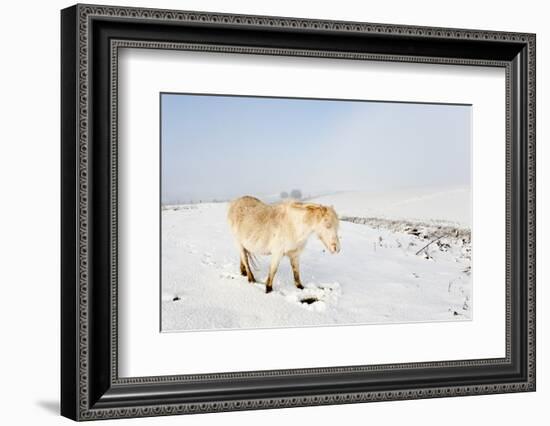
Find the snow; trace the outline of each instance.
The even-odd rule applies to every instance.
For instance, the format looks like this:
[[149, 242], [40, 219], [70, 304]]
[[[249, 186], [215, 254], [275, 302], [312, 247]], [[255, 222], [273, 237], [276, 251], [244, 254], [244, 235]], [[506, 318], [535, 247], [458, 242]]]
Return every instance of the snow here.
[[[341, 253], [329, 254], [315, 236], [311, 237], [301, 257], [301, 273], [304, 290], [295, 288], [288, 260], [283, 259], [275, 279], [273, 293], [264, 294], [269, 256], [258, 256], [258, 270], [255, 275], [262, 283], [249, 284], [239, 273], [239, 258], [226, 219], [227, 203], [207, 203], [164, 207], [162, 211], [162, 300], [161, 327], [163, 332], [179, 331], [386, 323], [470, 320], [472, 315], [472, 298], [469, 237], [464, 239], [465, 217], [464, 212], [428, 217], [416, 206], [415, 217], [424, 220], [416, 227], [411, 227], [411, 221], [383, 221], [389, 217], [401, 217], [397, 211], [398, 195], [384, 198], [395, 201], [378, 210], [379, 222], [354, 223], [343, 219], [340, 224]], [[334, 205], [340, 216], [371, 217], [375, 212], [374, 205], [366, 193], [339, 193], [314, 200]], [[441, 192], [433, 195], [416, 193], [409, 201], [401, 204], [407, 208], [424, 203], [428, 205], [436, 200], [452, 199], [452, 193]], [[438, 225], [441, 221], [460, 224], [462, 234], [441, 233], [445, 228]], [[466, 196], [464, 192], [457, 192], [458, 198]]]

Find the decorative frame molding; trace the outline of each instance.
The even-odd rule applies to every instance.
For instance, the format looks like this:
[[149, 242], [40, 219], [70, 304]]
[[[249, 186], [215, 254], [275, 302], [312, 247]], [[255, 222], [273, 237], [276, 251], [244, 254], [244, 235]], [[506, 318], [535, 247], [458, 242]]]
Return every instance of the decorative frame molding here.
[[[533, 34], [302, 19], [84, 5], [77, 5], [62, 11], [62, 179], [62, 414], [76, 420], [270, 408], [527, 391], [535, 391], [535, 38]], [[492, 66], [506, 68], [506, 205], [506, 358], [441, 362], [212, 374], [202, 375], [119, 378], [117, 364], [118, 329], [117, 324], [117, 125], [118, 49], [123, 47], [209, 51], [245, 54], [307, 56], [344, 59]], [[360, 390], [302, 393], [289, 389], [287, 393], [258, 398], [230, 395], [203, 399], [185, 397], [170, 399], [163, 395], [162, 387], [193, 385], [211, 387], [235, 379], [262, 380], [313, 376], [326, 383], [334, 375], [350, 375], [350, 384], [362, 374], [393, 371], [396, 376], [403, 370], [438, 370], [436, 376], [455, 368], [467, 370], [489, 366], [500, 367], [516, 372], [516, 379], [473, 382], [467, 385], [440, 384], [426, 387], [398, 386], [394, 389]], [[168, 39], [162, 33], [157, 41], [134, 38], [134, 33], [124, 33], [124, 23], [138, 23], [147, 31], [155, 31], [164, 26], [195, 29], [216, 27], [236, 32], [244, 30], [273, 31], [292, 38], [310, 32], [328, 36], [350, 34], [349, 48], [330, 49], [226, 44]], [[400, 41], [409, 45], [424, 42], [424, 52], [436, 51], [437, 44], [459, 47], [455, 51], [479, 47], [468, 56], [408, 55], [397, 52], [384, 52], [384, 40]], [[369, 51], [353, 50], [354, 36], [376, 40]], [[108, 265], [97, 266], [103, 251], [108, 253]], [[149, 392], [150, 398], [136, 396], [137, 386], [141, 394]], [[100, 235], [96, 229], [105, 229], [107, 233]], [[100, 311], [97, 304], [110, 307]], [[99, 189], [108, 189], [106, 196]], [[107, 138], [103, 145], [97, 141]]]

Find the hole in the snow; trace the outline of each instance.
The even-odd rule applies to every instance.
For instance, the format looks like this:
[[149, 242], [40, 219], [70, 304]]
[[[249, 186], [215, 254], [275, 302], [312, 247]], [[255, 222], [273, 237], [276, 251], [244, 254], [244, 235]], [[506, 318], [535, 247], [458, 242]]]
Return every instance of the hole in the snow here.
[[179, 301], [180, 299], [180, 297], [178, 296], [176, 296], [171, 300], [175, 301]]
[[304, 303], [309, 305], [314, 303], [320, 300], [316, 299], [318, 298], [313, 297], [309, 297], [307, 298], [301, 299], [301, 303]]

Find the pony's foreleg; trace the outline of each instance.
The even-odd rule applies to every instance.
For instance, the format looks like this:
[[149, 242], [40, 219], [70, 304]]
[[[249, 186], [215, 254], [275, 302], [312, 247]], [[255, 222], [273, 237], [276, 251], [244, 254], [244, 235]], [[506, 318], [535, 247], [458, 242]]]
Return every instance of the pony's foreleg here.
[[302, 289], [305, 287], [303, 287], [300, 279], [299, 268], [299, 254], [297, 253], [293, 253], [288, 255], [293, 273], [294, 279], [295, 284], [298, 289]]
[[242, 276], [247, 276], [247, 269], [241, 258], [240, 263], [240, 272]]
[[266, 284], [266, 293], [270, 293], [272, 290], [272, 286], [274, 277], [276, 273], [282, 257], [282, 253], [273, 253], [271, 259], [269, 273]]
[[240, 246], [240, 266], [241, 274], [246, 275], [248, 279], [248, 282], [252, 283], [256, 282], [255, 278], [251, 271], [250, 265], [249, 264], [248, 253], [246, 249], [241, 245]]

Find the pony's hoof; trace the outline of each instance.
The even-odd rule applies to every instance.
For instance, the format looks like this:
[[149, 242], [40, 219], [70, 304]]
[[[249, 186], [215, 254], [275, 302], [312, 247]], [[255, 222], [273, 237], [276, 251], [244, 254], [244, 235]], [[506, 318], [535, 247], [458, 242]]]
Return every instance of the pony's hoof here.
[[271, 291], [272, 293], [272, 287], [266, 286], [266, 294], [270, 293]]
[[296, 287], [301, 290], [302, 290], [305, 288], [301, 285], [303, 284], [297, 284]]
[[254, 277], [252, 276], [248, 276], [248, 282], [251, 283], [255, 283], [256, 281]]

